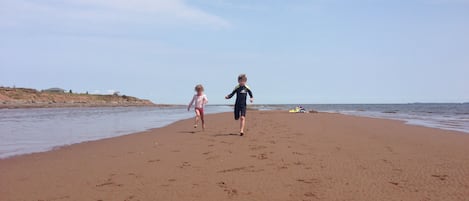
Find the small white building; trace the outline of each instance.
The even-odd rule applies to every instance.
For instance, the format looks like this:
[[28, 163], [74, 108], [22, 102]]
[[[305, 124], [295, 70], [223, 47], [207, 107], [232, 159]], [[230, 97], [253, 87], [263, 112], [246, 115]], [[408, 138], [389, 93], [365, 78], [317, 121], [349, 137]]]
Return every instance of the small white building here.
[[48, 89], [42, 90], [42, 92], [59, 93], [65, 93], [65, 90], [60, 88], [50, 88]]

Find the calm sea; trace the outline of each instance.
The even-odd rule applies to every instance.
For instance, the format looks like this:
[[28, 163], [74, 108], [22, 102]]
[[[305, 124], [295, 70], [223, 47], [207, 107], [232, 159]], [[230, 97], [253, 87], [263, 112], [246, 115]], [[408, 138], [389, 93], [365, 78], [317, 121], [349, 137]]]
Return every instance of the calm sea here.
[[[16, 155], [46, 151], [61, 146], [88, 141], [119, 136], [161, 127], [182, 119], [186, 119], [194, 116], [193, 110], [189, 113], [184, 105], [179, 107], [166, 107], [162, 108], [154, 107], [130, 107], [98, 108], [54, 108], [32, 109], [4, 109], [0, 110], [0, 158], [4, 158]], [[227, 106], [208, 106], [205, 113], [218, 113], [232, 110]]]
[[[343, 114], [368, 117], [389, 119], [400, 120], [404, 121], [408, 124], [417, 125], [435, 128], [458, 131], [469, 133], [469, 103], [460, 104], [456, 103], [441, 103], [437, 104], [431, 103], [416, 103], [414, 104], [312, 104], [300, 105], [309, 110], [314, 110], [322, 112], [340, 113]], [[267, 110], [276, 109], [284, 110], [298, 106], [299, 105], [261, 105], [256, 107], [259, 109], [263, 109]]]
[[[161, 108], [153, 107], [127, 107], [105, 108], [58, 108], [36, 109], [0, 109], [0, 158], [5, 158], [16, 155], [46, 151], [56, 147], [128, 134], [164, 126], [179, 120], [193, 117], [193, 112], [187, 112], [186, 106]], [[332, 105], [322, 104], [320, 105], [301, 105], [307, 109], [325, 112], [329, 112], [360, 116], [401, 120], [405, 121], [410, 124], [464, 132], [469, 133], [469, 104], [343, 104], [336, 104]], [[256, 105], [252, 107], [263, 110], [287, 110], [298, 105]], [[217, 113], [231, 111], [231, 106], [208, 106], [206, 109], [207, 113]]]

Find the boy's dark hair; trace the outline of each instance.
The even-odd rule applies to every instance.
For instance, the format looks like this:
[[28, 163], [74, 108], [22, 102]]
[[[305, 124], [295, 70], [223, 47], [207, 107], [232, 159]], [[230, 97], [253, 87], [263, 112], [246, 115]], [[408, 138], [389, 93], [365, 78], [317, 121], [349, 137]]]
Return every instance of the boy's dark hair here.
[[240, 74], [238, 77], [238, 81], [247, 81], [247, 77], [246, 74]]
[[204, 89], [203, 85], [199, 84], [197, 85], [196, 85], [194, 90], [196, 91], [200, 90], [204, 91]]

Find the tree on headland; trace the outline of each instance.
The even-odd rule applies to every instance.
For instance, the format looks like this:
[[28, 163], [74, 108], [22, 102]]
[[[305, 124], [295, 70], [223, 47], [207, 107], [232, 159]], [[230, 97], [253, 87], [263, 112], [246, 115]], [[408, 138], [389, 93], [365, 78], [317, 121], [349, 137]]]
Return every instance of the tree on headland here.
[[69, 92], [71, 95], [73, 93], [71, 89], [70, 88]]

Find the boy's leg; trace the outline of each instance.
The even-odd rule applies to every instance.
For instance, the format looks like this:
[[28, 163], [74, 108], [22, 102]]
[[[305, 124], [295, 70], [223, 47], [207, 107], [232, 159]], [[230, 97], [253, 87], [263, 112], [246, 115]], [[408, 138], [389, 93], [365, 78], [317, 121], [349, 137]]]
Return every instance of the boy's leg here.
[[244, 134], [245, 123], [246, 115], [246, 106], [242, 107], [241, 106], [239, 113], [237, 113], [241, 116], [240, 119], [240, 135], [243, 136]]
[[240, 116], [240, 107], [237, 105], [235, 105], [234, 112], [234, 118], [235, 120], [239, 120]]
[[244, 135], [245, 120], [245, 116], [241, 116], [240, 119], [240, 134], [241, 136]]

